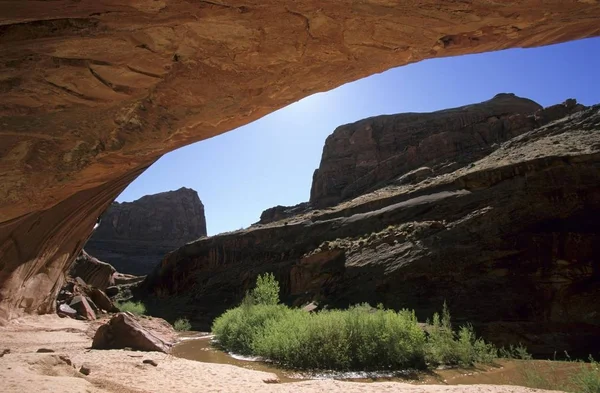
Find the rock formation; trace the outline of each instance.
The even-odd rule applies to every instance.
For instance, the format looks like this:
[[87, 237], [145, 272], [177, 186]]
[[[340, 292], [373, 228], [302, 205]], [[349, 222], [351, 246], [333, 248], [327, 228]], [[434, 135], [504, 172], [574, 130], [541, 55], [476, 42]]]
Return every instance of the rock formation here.
[[59, 292], [56, 301], [58, 315], [62, 317], [70, 317], [91, 320], [95, 320], [98, 314], [105, 312], [119, 312], [119, 310], [105, 292], [87, 283], [80, 277], [73, 278], [68, 277], [65, 284]]
[[[597, 268], [600, 249], [600, 106], [585, 108], [571, 100], [533, 113], [486, 118], [484, 123], [464, 122], [464, 134], [471, 135], [474, 127], [480, 130], [486, 156], [478, 160], [471, 150], [450, 157], [446, 149], [438, 150], [453, 170], [432, 173], [418, 183], [392, 184], [326, 209], [313, 210], [264, 225], [256, 225], [244, 231], [202, 239], [169, 254], [144, 284], [147, 291], [178, 306], [177, 313], [196, 316], [195, 324], [208, 324], [219, 313], [239, 302], [259, 273], [274, 272], [281, 284], [284, 301], [297, 306], [313, 301], [336, 308], [363, 302], [397, 308], [414, 308], [421, 319], [429, 318], [447, 301], [456, 323], [471, 321], [481, 334], [500, 345], [522, 341], [536, 354], [551, 356], [554, 351], [585, 355], [600, 347], [600, 317], [594, 310], [600, 295], [600, 276]], [[456, 132], [439, 133], [438, 125], [426, 117], [436, 118], [439, 114], [420, 115], [431, 128], [423, 128], [417, 137], [425, 141], [436, 135], [441, 146], [454, 145]], [[498, 145], [490, 130], [503, 130], [514, 137]], [[478, 106], [489, 107], [489, 102], [471, 106], [469, 111], [479, 111]], [[501, 100], [528, 101], [504, 95]], [[459, 120], [464, 113], [455, 111]], [[447, 119], [452, 128], [456, 121]], [[437, 162], [433, 156], [426, 162]]]
[[245, 2], [172, 2], [141, 0], [132, 3], [60, 0], [35, 4], [13, 0], [0, 3], [0, 209], [0, 321], [23, 312], [51, 312], [65, 271], [81, 249], [96, 220], [122, 190], [161, 155], [176, 148], [236, 128], [306, 96], [393, 67], [426, 59], [518, 47], [532, 47], [599, 35], [600, 4], [594, 0], [539, 1], [529, 0], [508, 3], [484, 1], [458, 2], [422, 0], [405, 3], [380, 0], [323, 2], [319, 1], [250, 0]]
[[130, 348], [134, 350], [145, 351], [154, 351], [167, 353], [170, 351], [172, 344], [165, 341], [142, 326], [131, 313], [119, 313], [114, 316], [105, 324], [99, 327], [94, 336], [92, 346], [93, 349], [119, 349]]
[[86, 244], [86, 249], [92, 254], [114, 266], [119, 272], [140, 275], [148, 274], [167, 253], [174, 250], [188, 242], [207, 235], [204, 207], [196, 191], [184, 187], [178, 190], [145, 196], [133, 202], [126, 202], [122, 203], [114, 202], [102, 216], [100, 224]]
[[314, 172], [310, 203], [315, 206], [328, 206], [363, 194], [397, 177], [404, 175], [400, 182], [406, 182], [406, 174], [419, 168], [425, 171], [425, 177], [431, 176], [428, 170], [438, 174], [449, 172], [490, 152], [491, 145], [505, 141], [531, 128], [528, 117], [521, 117], [523, 124], [510, 119], [518, 114], [529, 115], [542, 108], [536, 102], [506, 94], [499, 94], [487, 102], [430, 113], [409, 113], [374, 117], [338, 127], [326, 140], [319, 168]]
[[82, 250], [81, 254], [76, 258], [69, 272], [69, 275], [74, 278], [80, 277], [83, 281], [92, 286], [104, 290], [108, 287], [115, 285], [114, 276], [116, 272], [115, 268], [109, 264], [101, 261], [91, 256], [84, 250]]

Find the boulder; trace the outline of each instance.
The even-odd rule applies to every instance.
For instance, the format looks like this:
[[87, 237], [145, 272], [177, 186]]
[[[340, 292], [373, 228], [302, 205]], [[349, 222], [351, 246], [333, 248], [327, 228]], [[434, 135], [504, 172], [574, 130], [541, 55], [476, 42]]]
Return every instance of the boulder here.
[[93, 339], [92, 349], [119, 349], [130, 348], [134, 350], [145, 351], [155, 351], [167, 353], [170, 351], [171, 344], [163, 340], [144, 328], [138, 321], [136, 321], [132, 314], [126, 313], [118, 313], [109, 320], [109, 322], [99, 327]]
[[84, 250], [82, 250], [69, 271], [69, 276], [80, 278], [85, 284], [96, 287], [103, 290], [109, 286], [114, 285], [114, 281], [113, 276], [116, 272], [115, 268], [109, 264], [101, 261], [90, 255]]
[[82, 295], [75, 295], [68, 306], [72, 307], [76, 311], [78, 315], [88, 320], [95, 320], [96, 316], [94, 311], [90, 303], [86, 297]]
[[77, 311], [68, 305], [66, 304], [60, 304], [57, 311], [58, 315], [62, 317], [67, 317], [76, 318], [77, 316]]
[[87, 365], [82, 365], [79, 370], [80, 373], [87, 376], [88, 375], [91, 373], [91, 370], [89, 366]]
[[87, 293], [90, 298], [100, 310], [104, 310], [108, 312], [119, 312], [119, 309], [117, 308], [106, 294], [97, 288], [92, 288], [87, 289]]
[[107, 296], [112, 297], [116, 296], [120, 291], [120, 288], [117, 286], [112, 286], [107, 288], [106, 288], [105, 292]]

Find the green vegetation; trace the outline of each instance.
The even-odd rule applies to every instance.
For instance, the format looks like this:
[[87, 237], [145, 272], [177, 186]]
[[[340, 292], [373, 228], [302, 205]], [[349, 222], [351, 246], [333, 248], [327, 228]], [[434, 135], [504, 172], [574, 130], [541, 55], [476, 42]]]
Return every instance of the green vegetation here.
[[575, 389], [574, 392], [583, 393], [600, 393], [600, 363], [596, 361], [590, 356], [590, 364], [582, 363], [580, 371], [574, 374], [571, 379], [571, 383]]
[[442, 314], [434, 314], [433, 321], [428, 327], [429, 336], [426, 345], [426, 360], [428, 364], [436, 366], [443, 365], [458, 365], [463, 367], [467, 367], [477, 363], [491, 363], [498, 355], [498, 351], [493, 345], [486, 343], [480, 338], [476, 337], [471, 325], [462, 326], [459, 330], [457, 335], [452, 328], [450, 314], [446, 304], [444, 303]]
[[272, 273], [267, 273], [264, 275], [258, 275], [256, 286], [253, 290], [249, 295], [251, 300], [254, 304], [269, 305], [277, 305], [279, 302], [279, 293], [280, 289], [279, 284]]
[[522, 376], [522, 385], [533, 388], [551, 390], [558, 390], [575, 393], [600, 393], [600, 363], [590, 357], [589, 363], [578, 361], [559, 362], [555, 361], [524, 361], [520, 368]]
[[419, 368], [424, 366], [423, 349], [425, 341], [425, 334], [418, 326], [414, 314], [408, 311], [372, 310], [367, 306], [358, 306], [346, 311], [324, 311], [317, 313], [308, 313], [298, 309], [288, 309], [281, 319], [269, 321], [252, 342], [253, 353], [289, 367], [305, 369], [372, 370]]
[[336, 249], [346, 250], [348, 252], [353, 252], [358, 251], [366, 247], [375, 247], [382, 243], [395, 244], [409, 240], [416, 240], [423, 236], [434, 232], [444, 228], [446, 224], [442, 221], [425, 221], [421, 222], [411, 222], [398, 225], [390, 225], [386, 228], [378, 232], [374, 232], [357, 237], [352, 237], [340, 238], [323, 242], [315, 249], [311, 251], [308, 255], [316, 254], [324, 251]]
[[256, 288], [250, 293], [239, 307], [229, 310], [215, 320], [212, 330], [221, 346], [228, 351], [261, 356], [287, 367], [302, 369], [373, 370], [397, 370], [411, 368], [424, 368], [428, 366], [449, 365], [470, 366], [477, 362], [491, 362], [498, 354], [494, 347], [475, 337], [471, 326], [461, 327], [458, 332], [453, 332], [448, 310], [445, 306], [441, 316], [436, 314], [426, 332], [418, 324], [414, 312], [407, 310], [396, 311], [380, 308], [374, 309], [366, 304], [352, 307], [348, 310], [327, 310], [316, 313], [308, 313], [299, 309], [292, 309], [278, 303], [279, 286], [272, 274], [258, 277]]
[[186, 318], [179, 318], [174, 322], [173, 326], [176, 331], [187, 331], [191, 330], [191, 325], [188, 319]]
[[122, 312], [130, 312], [136, 315], [142, 315], [146, 314], [146, 308], [144, 304], [140, 302], [126, 301], [128, 302], [118, 303], [117, 306]]
[[531, 360], [532, 357], [524, 346], [520, 342], [519, 345], [515, 346], [511, 344], [508, 348], [501, 348], [499, 351], [499, 357], [502, 358], [508, 359]]

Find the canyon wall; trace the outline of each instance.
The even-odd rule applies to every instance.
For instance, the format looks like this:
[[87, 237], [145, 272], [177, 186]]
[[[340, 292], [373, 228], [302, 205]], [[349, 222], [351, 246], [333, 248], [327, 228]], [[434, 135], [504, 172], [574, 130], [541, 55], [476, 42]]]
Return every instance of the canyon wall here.
[[[464, 124], [464, 135], [490, 135], [489, 130], [512, 130], [513, 137], [498, 145], [489, 137], [485, 156], [477, 160], [469, 151], [450, 157], [443, 148], [438, 153], [459, 166], [451, 171], [426, 175], [421, 179], [388, 185], [326, 209], [314, 209], [229, 234], [194, 241], [167, 256], [143, 285], [154, 311], [169, 318], [185, 314], [200, 328], [208, 329], [213, 318], [239, 302], [260, 273], [273, 272], [281, 283], [283, 301], [297, 306], [314, 301], [323, 307], [343, 307], [362, 302], [381, 303], [387, 307], [415, 309], [421, 321], [432, 316], [446, 300], [456, 323], [472, 322], [479, 333], [500, 346], [522, 342], [535, 354], [546, 357], [566, 350], [573, 356], [585, 356], [600, 349], [600, 318], [594, 308], [600, 298], [600, 220], [600, 106], [585, 108], [572, 100], [529, 114], [514, 114], [481, 120], [480, 126]], [[439, 135], [442, 147], [455, 139], [454, 132], [441, 136], [435, 122], [427, 121], [419, 134], [422, 140]], [[501, 96], [494, 99], [526, 102], [515, 96]], [[472, 106], [472, 110], [489, 106], [488, 102]], [[435, 119], [440, 113], [419, 115]]]
[[408, 174], [427, 176], [448, 172], [489, 153], [493, 144], [505, 141], [521, 133], [523, 129], [531, 128], [526, 117], [524, 125], [514, 121], [497, 121], [519, 114], [529, 115], [540, 109], [540, 105], [528, 99], [518, 98], [508, 94], [500, 94], [487, 102], [425, 114], [413, 113], [373, 117], [338, 127], [326, 140], [319, 168], [314, 172], [310, 201], [313, 206], [328, 206], [361, 195], [397, 177], [399, 182], [410, 180]]
[[113, 203], [102, 216], [99, 225], [84, 247], [88, 252], [101, 260], [109, 263], [121, 273], [144, 275], [152, 271], [165, 254], [178, 248], [188, 242], [207, 235], [204, 207], [196, 191], [188, 188], [181, 188], [177, 190], [145, 196], [133, 202]]

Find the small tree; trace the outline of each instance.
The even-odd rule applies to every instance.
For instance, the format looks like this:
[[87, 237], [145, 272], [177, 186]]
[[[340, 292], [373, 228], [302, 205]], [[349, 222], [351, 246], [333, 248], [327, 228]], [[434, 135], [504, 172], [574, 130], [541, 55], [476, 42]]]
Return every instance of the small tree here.
[[256, 287], [251, 291], [250, 295], [253, 303], [256, 304], [271, 305], [275, 305], [279, 303], [279, 293], [280, 289], [279, 284], [272, 273], [266, 273], [263, 275], [259, 275], [257, 278]]

